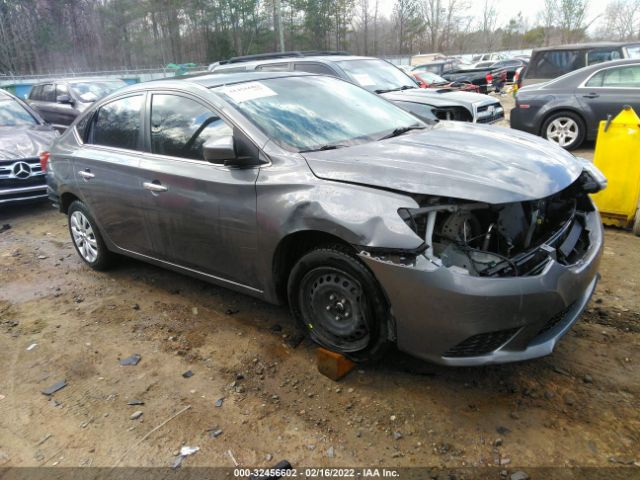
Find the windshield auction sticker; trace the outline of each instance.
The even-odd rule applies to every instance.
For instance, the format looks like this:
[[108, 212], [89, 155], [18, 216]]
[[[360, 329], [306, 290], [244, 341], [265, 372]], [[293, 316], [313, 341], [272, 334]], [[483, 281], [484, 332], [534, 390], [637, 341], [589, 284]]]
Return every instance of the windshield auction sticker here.
[[224, 93], [237, 103], [240, 103], [265, 97], [276, 96], [277, 93], [262, 83], [260, 82], [248, 82], [240, 84], [228, 86], [223, 89]]
[[357, 82], [359, 84], [362, 86], [366, 86], [375, 85], [375, 83], [371, 77], [367, 74], [353, 74], [353, 76]]

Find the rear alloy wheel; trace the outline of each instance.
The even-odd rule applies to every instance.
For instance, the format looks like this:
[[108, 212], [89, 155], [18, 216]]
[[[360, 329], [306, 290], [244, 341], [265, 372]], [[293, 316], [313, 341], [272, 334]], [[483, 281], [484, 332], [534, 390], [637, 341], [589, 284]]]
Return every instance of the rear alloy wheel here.
[[354, 256], [341, 247], [315, 249], [303, 256], [293, 268], [288, 283], [288, 294], [291, 311], [296, 318], [307, 330], [312, 340], [326, 348], [343, 354], [356, 361], [366, 361], [376, 359], [383, 353], [388, 342], [387, 330], [389, 310], [379, 286], [373, 274]]
[[570, 112], [563, 112], [558, 114], [553, 115], [546, 120], [542, 128], [542, 133], [545, 138], [565, 149], [570, 150], [575, 149], [583, 143], [585, 135], [585, 130], [584, 123], [580, 117]]
[[69, 230], [76, 250], [84, 262], [94, 269], [99, 270], [105, 269], [109, 264], [111, 260], [111, 254], [107, 249], [95, 223], [85, 204], [78, 200], [70, 205], [68, 210], [69, 226]]

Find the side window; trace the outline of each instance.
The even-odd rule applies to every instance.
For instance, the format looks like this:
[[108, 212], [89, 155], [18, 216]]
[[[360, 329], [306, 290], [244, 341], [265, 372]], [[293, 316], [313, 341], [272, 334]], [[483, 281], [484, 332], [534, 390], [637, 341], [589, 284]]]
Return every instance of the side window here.
[[116, 100], [102, 106], [95, 115], [91, 131], [91, 140], [89, 143], [132, 150], [138, 150], [141, 127], [141, 121], [140, 117], [143, 104], [143, 95], [137, 95]]
[[337, 76], [335, 72], [329, 67], [323, 64], [317, 63], [294, 63], [294, 70], [316, 74], [335, 76]]
[[256, 70], [261, 71], [288, 71], [289, 69], [289, 64], [288, 62], [286, 63], [276, 63], [260, 65], [261, 66], [256, 67]]
[[55, 102], [55, 94], [54, 85], [52, 84], [46, 84], [43, 88], [43, 92], [41, 98], [41, 100], [49, 102]]
[[585, 66], [585, 54], [584, 50], [550, 50], [541, 52], [533, 58], [528, 68], [527, 77], [544, 79], [549, 78], [555, 78], [569, 72], [576, 70]]
[[587, 55], [587, 65], [591, 65], [608, 61], [620, 59], [621, 57], [620, 51], [617, 49], [597, 49], [593, 50], [590, 50]]
[[152, 98], [151, 115], [151, 145], [152, 153], [190, 159], [203, 160], [203, 146], [206, 141], [216, 138], [232, 134], [232, 129], [215, 113], [201, 104], [185, 97], [167, 94], [154, 94]]
[[61, 95], [69, 95], [68, 87], [66, 85], [62, 84], [57, 84], [56, 87], [56, 98]]

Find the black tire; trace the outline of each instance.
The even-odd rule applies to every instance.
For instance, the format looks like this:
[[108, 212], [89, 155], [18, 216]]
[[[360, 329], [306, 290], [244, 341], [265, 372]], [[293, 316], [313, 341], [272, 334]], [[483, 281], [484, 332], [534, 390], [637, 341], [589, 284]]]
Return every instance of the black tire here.
[[79, 200], [74, 200], [68, 208], [68, 222], [69, 232], [74, 246], [81, 259], [94, 270], [103, 270], [107, 268], [111, 265], [113, 258], [113, 254], [109, 252], [103, 240], [96, 223], [90, 212], [84, 203]]
[[[584, 142], [586, 135], [586, 127], [584, 121], [578, 114], [568, 111], [562, 111], [553, 114], [546, 118], [541, 128], [541, 136], [546, 139], [558, 145], [567, 150], [573, 150], [579, 147]], [[563, 123], [564, 120], [565, 124], [571, 126], [564, 135], [575, 134], [574, 138], [569, 142], [563, 144], [564, 139], [560, 140], [560, 138], [554, 139], [551, 132], [549, 131], [551, 126], [556, 122]], [[574, 124], [576, 128], [572, 128]]]
[[357, 362], [365, 362], [379, 359], [384, 353], [389, 345], [390, 312], [386, 299], [376, 279], [366, 266], [343, 246], [335, 245], [322, 248], [317, 248], [304, 255], [294, 266], [289, 277], [287, 289], [289, 303], [292, 314], [308, 333], [313, 341], [330, 350], [338, 352]]

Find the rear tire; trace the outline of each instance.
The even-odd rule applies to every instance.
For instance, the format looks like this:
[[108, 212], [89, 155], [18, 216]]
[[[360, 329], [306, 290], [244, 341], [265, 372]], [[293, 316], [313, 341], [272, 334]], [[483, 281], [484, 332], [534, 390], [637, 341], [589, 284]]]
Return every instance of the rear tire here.
[[390, 312], [384, 295], [375, 277], [362, 262], [345, 248], [339, 245], [323, 248], [317, 248], [304, 255], [294, 266], [289, 277], [287, 289], [291, 313], [309, 334], [312, 340], [327, 349], [338, 352], [357, 362], [374, 361], [382, 356], [389, 344], [388, 335]]
[[75, 200], [70, 205], [68, 209], [68, 219], [69, 231], [75, 248], [81, 259], [94, 270], [103, 270], [109, 267], [113, 258], [113, 254], [109, 252], [102, 238], [96, 223], [85, 204], [79, 200]]
[[567, 150], [572, 150], [578, 148], [584, 141], [586, 134], [586, 129], [585, 124], [580, 116], [572, 112], [566, 111], [552, 114], [544, 121], [541, 130], [541, 136], [546, 139]]

